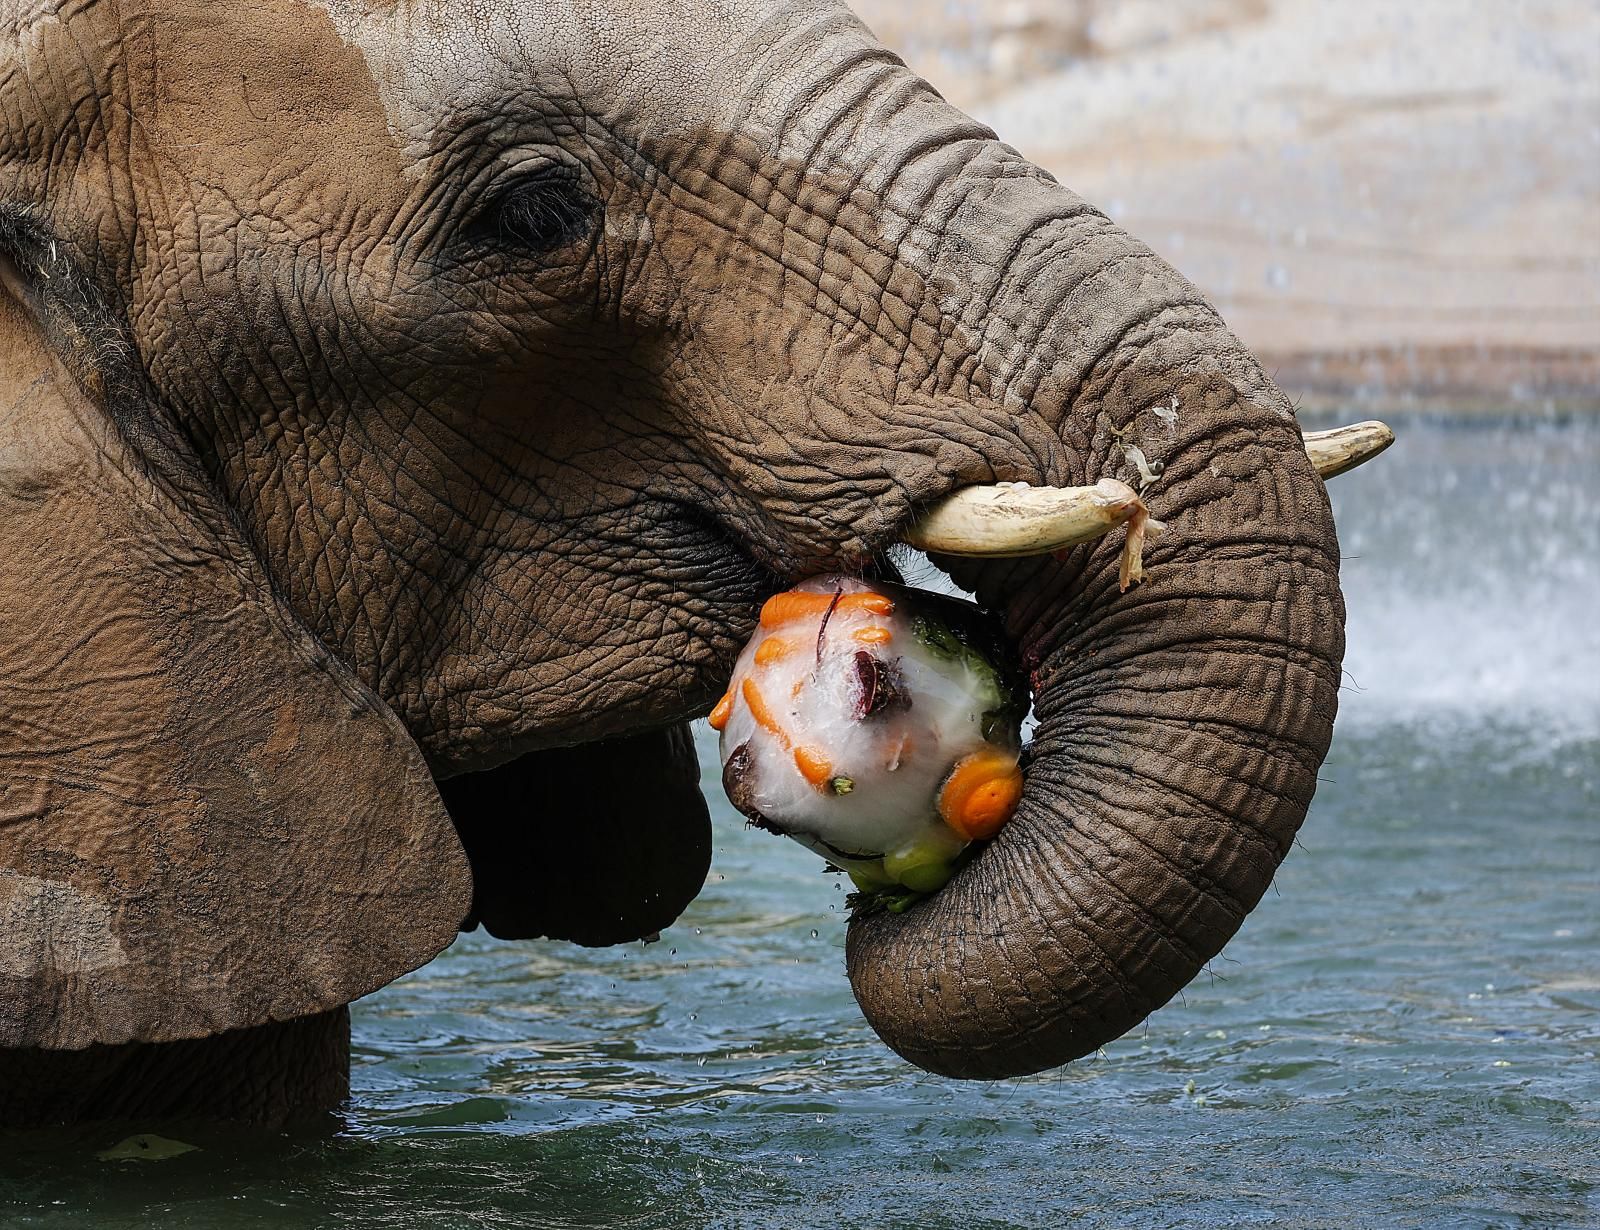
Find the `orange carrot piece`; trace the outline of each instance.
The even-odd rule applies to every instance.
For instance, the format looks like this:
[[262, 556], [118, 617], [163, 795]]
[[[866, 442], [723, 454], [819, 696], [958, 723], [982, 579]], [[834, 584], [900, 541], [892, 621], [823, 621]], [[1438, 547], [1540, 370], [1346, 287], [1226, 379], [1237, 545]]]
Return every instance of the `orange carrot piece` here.
[[831, 595], [794, 592], [787, 592], [773, 596], [763, 606], [760, 619], [762, 628], [770, 629], [811, 617], [821, 618], [833, 601]]
[[812, 746], [796, 747], [793, 754], [796, 766], [808, 782], [814, 787], [821, 789], [834, 777], [832, 766], [822, 752]]
[[730, 689], [719, 701], [711, 713], [708, 720], [710, 727], [719, 732], [725, 729], [731, 717], [734, 701], [734, 695]]
[[860, 610], [872, 614], [886, 617], [894, 612], [895, 604], [893, 600], [884, 595], [873, 593], [862, 593], [848, 596], [841, 605], [850, 610]]
[[889, 629], [881, 626], [873, 625], [860, 628], [854, 631], [852, 635], [854, 640], [860, 643], [870, 645], [884, 645], [892, 641], [893, 634]]
[[798, 649], [798, 642], [787, 638], [772, 636], [765, 639], [757, 651], [754, 660], [756, 665], [763, 668], [785, 659]]
[[[769, 630], [786, 624], [814, 618], [820, 620], [836, 602], [833, 594], [791, 591], [774, 596], [764, 604], [760, 618], [761, 626]], [[844, 595], [837, 603], [836, 613], [863, 612], [886, 617], [894, 611], [894, 600], [884, 595], [868, 592]]]
[[993, 837], [1011, 816], [1021, 798], [1024, 779], [1015, 757], [993, 748], [969, 755], [957, 764], [943, 786], [939, 799], [939, 811], [949, 826], [968, 842]]
[[786, 750], [792, 746], [790, 738], [768, 706], [758, 687], [753, 680], [747, 678], [742, 685], [743, 697], [756, 723], [774, 736]]

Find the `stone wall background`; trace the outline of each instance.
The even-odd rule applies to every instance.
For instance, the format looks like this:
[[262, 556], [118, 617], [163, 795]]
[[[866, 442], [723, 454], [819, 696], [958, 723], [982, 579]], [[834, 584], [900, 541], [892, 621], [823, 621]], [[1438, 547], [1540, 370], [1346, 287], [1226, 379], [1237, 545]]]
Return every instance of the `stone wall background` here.
[[1313, 403], [1436, 404], [1497, 407], [1600, 407], [1600, 0], [852, 0], [864, 20], [950, 98], [1160, 251], [1208, 292], [1237, 332], [1276, 370], [1285, 388]]

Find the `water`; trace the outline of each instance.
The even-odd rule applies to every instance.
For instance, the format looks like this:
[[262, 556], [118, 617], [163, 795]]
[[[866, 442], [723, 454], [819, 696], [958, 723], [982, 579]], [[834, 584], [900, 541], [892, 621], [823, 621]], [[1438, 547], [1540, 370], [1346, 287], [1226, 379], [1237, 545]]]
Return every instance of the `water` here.
[[1385, 460], [1336, 484], [1352, 615], [1345, 710], [1311, 818], [1275, 887], [1225, 954], [1177, 1001], [1093, 1059], [1038, 1077], [988, 1086], [951, 1083], [910, 1070], [877, 1043], [858, 1016], [842, 972], [843, 895], [805, 851], [742, 828], [719, 800], [716, 863], [703, 897], [659, 945], [598, 952], [465, 938], [433, 965], [358, 1005], [354, 1102], [343, 1135], [324, 1140], [166, 1127], [201, 1151], [157, 1163], [101, 1163], [93, 1155], [134, 1129], [64, 1133], [16, 1143], [0, 1165], [0, 1225], [24, 1227], [921, 1226], [1237, 1226], [1600, 1226], [1600, 705], [1600, 423], [1415, 420]]

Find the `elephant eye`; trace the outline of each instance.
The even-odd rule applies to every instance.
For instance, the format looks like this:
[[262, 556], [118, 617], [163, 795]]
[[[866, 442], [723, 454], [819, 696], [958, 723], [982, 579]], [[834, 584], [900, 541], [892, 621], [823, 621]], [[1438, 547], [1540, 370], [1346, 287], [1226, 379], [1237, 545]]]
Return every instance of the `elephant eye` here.
[[476, 242], [524, 254], [543, 255], [576, 242], [589, 235], [599, 205], [582, 186], [574, 173], [559, 169], [523, 179], [501, 192], [468, 224], [469, 237]]

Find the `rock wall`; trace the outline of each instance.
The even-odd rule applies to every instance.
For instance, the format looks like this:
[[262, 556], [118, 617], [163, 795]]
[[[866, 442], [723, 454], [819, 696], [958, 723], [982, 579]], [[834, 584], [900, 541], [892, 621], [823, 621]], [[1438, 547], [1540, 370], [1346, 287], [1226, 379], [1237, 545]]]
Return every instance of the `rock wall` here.
[[1211, 295], [1237, 332], [1265, 358], [1291, 393], [1318, 402], [1600, 408], [1600, 0], [979, 0], [925, 5], [896, 0], [854, 0], [858, 13], [947, 95], [1167, 256]]

